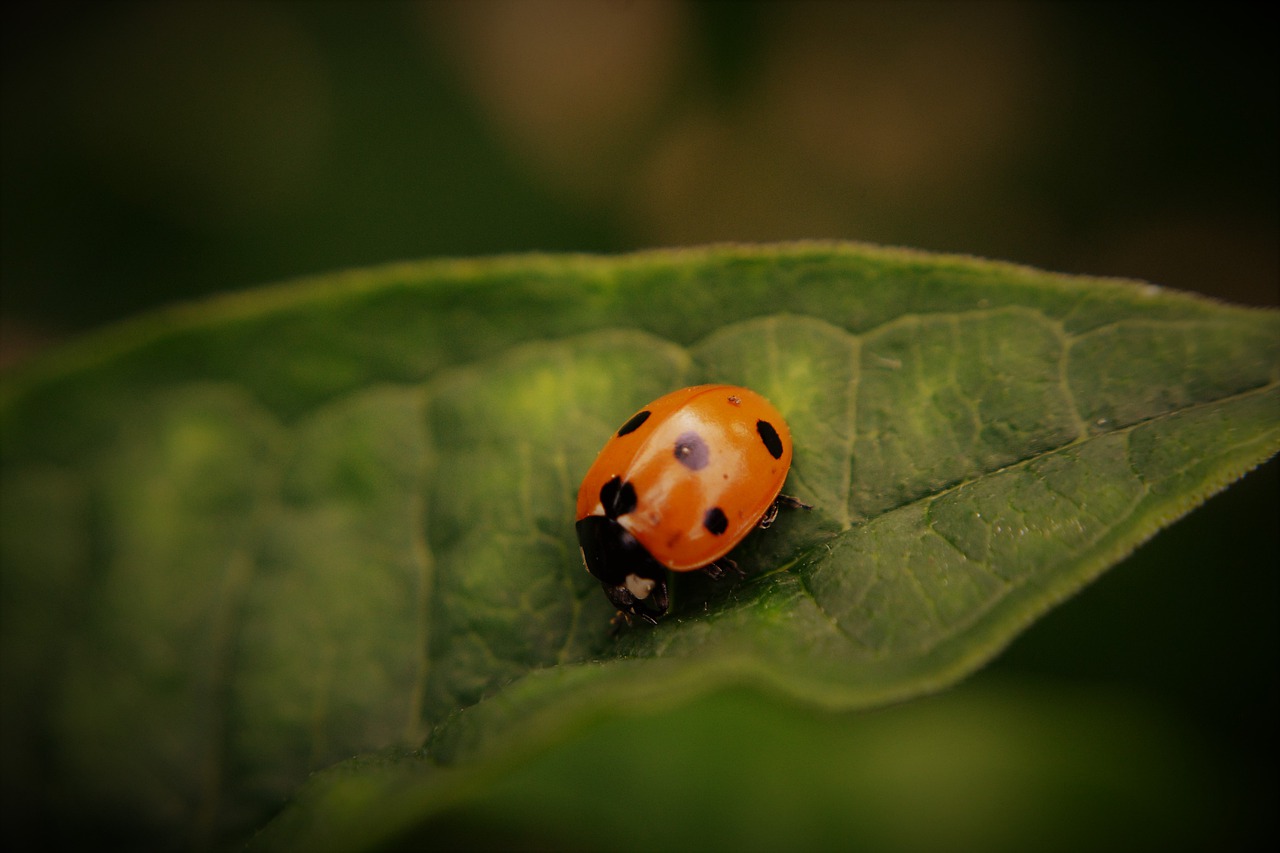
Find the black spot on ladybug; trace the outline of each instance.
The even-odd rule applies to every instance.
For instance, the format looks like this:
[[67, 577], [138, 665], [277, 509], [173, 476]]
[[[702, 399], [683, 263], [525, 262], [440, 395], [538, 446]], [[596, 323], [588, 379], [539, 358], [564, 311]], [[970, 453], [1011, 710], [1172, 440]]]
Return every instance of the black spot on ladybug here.
[[600, 500], [605, 512], [606, 517], [613, 519], [631, 512], [636, 508], [637, 498], [635, 490], [631, 483], [622, 481], [620, 477], [615, 476], [603, 485], [600, 491]]
[[727, 529], [728, 521], [724, 512], [718, 507], [713, 507], [705, 513], [703, 521], [704, 527], [711, 533], [718, 536], [724, 533]]
[[690, 431], [682, 434], [677, 438], [674, 448], [673, 453], [676, 460], [691, 470], [696, 471], [703, 469], [709, 463], [710, 451], [704, 440], [696, 432]]
[[646, 410], [642, 410], [636, 414], [620, 427], [616, 434], [619, 437], [629, 434], [639, 428], [650, 416], [650, 411]]
[[758, 433], [770, 455], [776, 459], [780, 459], [783, 453], [783, 446], [780, 438], [776, 430], [769, 422], [762, 420], [758, 420], [756, 425]]

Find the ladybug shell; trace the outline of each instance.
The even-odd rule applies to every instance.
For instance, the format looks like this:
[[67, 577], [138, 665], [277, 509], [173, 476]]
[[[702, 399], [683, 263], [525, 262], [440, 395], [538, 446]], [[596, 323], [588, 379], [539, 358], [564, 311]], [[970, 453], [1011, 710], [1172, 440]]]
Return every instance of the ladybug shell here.
[[781, 490], [793, 458], [790, 431], [778, 410], [758, 393], [734, 385], [702, 385], [675, 391], [654, 401], [628, 420], [604, 447], [583, 480], [577, 500], [577, 521], [593, 516], [608, 516], [634, 537], [656, 562], [676, 572], [704, 568], [726, 554], [756, 526]]

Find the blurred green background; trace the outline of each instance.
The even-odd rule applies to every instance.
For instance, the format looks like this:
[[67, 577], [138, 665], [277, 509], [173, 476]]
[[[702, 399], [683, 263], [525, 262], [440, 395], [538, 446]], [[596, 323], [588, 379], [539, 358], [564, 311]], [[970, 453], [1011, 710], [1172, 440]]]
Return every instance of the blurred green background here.
[[[20, 362], [61, 339], [158, 305], [312, 273], [391, 260], [536, 250], [608, 252], [719, 241], [839, 238], [983, 255], [1066, 272], [1130, 276], [1257, 306], [1280, 304], [1277, 125], [1280, 106], [1275, 29], [1260, 4], [567, 2], [518, 2], [137, 2], [8, 4], [3, 11], [3, 242], [0, 248], [0, 365]], [[1074, 692], [1152, 708], [1203, 761], [1184, 771], [1196, 788], [1220, 791], [1201, 824], [1236, 840], [1275, 836], [1277, 669], [1278, 467], [1274, 462], [1168, 532], [1031, 630], [977, 680], [1047, 692], [1068, 717]], [[1032, 755], [1056, 739], [1050, 724], [1017, 742]]]
[[1060, 271], [1131, 276], [1257, 305], [1277, 302], [1277, 62], [1273, 29], [1256, 6], [1118, 4], [537, 2], [55, 2], [8, 4], [3, 13], [3, 321], [8, 352], [171, 301], [312, 273], [397, 259], [535, 250], [608, 252], [714, 241], [840, 238], [984, 255]]

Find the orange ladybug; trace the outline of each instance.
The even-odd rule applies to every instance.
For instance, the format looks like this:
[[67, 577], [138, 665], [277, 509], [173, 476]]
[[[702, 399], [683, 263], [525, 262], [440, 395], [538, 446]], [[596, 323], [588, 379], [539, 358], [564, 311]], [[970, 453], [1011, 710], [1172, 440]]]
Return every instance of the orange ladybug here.
[[577, 498], [576, 527], [584, 565], [601, 583], [608, 599], [624, 614], [655, 623], [669, 608], [666, 571], [705, 570], [715, 578], [736, 567], [726, 556], [755, 526], [768, 527], [782, 505], [809, 509], [798, 500], [780, 494], [792, 460], [790, 429], [777, 409], [758, 393], [734, 385], [701, 385], [676, 391], [657, 399], [628, 419], [606, 444], [584, 478]]

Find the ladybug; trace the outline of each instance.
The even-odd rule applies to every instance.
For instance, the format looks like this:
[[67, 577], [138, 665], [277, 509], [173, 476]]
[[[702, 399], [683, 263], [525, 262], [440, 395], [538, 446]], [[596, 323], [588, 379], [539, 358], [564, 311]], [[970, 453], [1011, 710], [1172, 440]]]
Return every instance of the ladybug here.
[[754, 527], [766, 527], [775, 519], [780, 505], [809, 509], [798, 500], [780, 494], [792, 460], [790, 429], [776, 408], [755, 391], [732, 385], [701, 385], [676, 391], [657, 399], [629, 418], [608, 441], [582, 481], [577, 500], [576, 529], [586, 569], [601, 582], [607, 598], [627, 618], [635, 615], [653, 624], [668, 610], [667, 571], [704, 570], [714, 578], [738, 567], [725, 557]]

